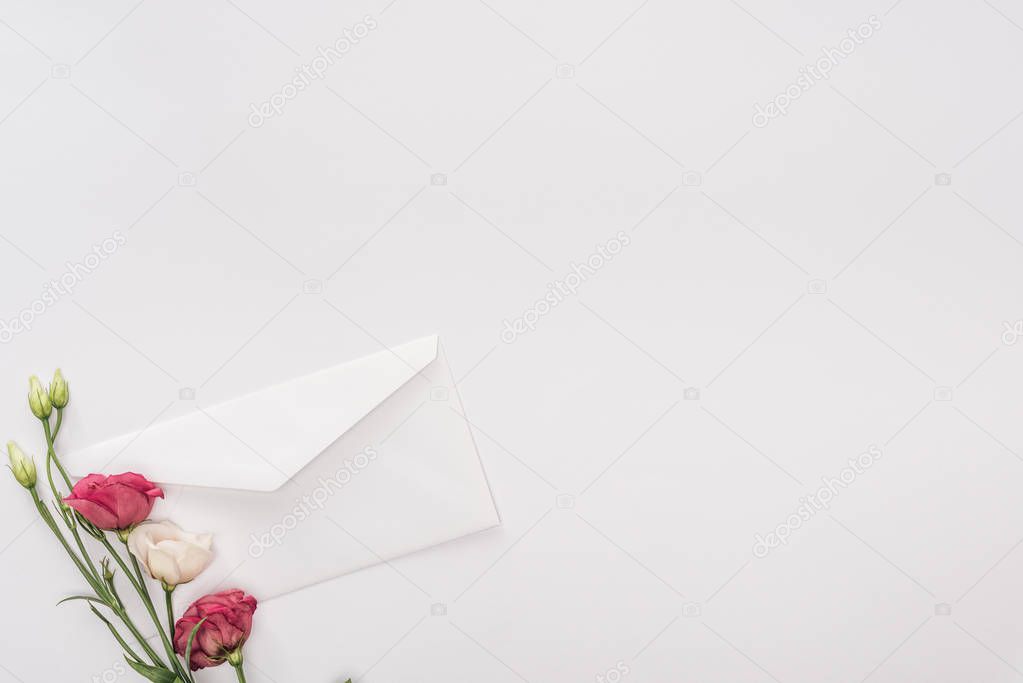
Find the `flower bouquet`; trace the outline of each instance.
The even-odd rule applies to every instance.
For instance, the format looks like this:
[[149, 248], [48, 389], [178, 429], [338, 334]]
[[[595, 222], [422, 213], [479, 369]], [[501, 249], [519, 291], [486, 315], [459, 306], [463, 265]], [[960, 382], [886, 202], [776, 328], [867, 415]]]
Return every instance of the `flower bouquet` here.
[[[115, 475], [91, 474], [73, 484], [56, 452], [55, 445], [69, 398], [69, 385], [58, 368], [48, 389], [34, 375], [29, 381], [28, 401], [31, 411], [40, 421], [46, 444], [45, 476], [52, 500], [48, 505], [37, 490], [37, 465], [14, 441], [7, 444], [10, 468], [17, 482], [28, 491], [37, 511], [86, 582], [89, 591], [60, 601], [83, 601], [108, 630], [122, 650], [128, 665], [145, 679], [160, 683], [196, 683], [195, 671], [228, 663], [244, 683], [243, 648], [250, 634], [257, 600], [241, 590], [226, 590], [202, 597], [191, 604], [179, 618], [175, 618], [171, 595], [178, 586], [194, 580], [213, 560], [212, 535], [188, 533], [169, 521], [153, 521], [148, 518], [157, 500], [164, 497], [163, 490], [140, 474], [129, 472]], [[129, 610], [128, 592], [133, 592], [157, 634], [155, 647], [149, 642]], [[163, 596], [165, 613], [162, 617], [150, 591], [151, 581], [158, 584]], [[97, 563], [89, 551], [104, 553]], [[118, 583], [131, 586], [125, 593]]]

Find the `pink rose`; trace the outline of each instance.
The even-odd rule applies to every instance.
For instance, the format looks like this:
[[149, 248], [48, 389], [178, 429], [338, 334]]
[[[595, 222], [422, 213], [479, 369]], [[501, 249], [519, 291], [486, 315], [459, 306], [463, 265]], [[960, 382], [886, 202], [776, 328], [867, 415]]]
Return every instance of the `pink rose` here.
[[75, 484], [70, 495], [64, 499], [65, 502], [98, 528], [106, 530], [126, 530], [145, 520], [149, 515], [157, 498], [163, 498], [164, 494], [161, 489], [141, 475], [130, 473], [108, 476], [92, 473]]
[[216, 666], [233, 657], [232, 662], [240, 661], [240, 650], [248, 638], [252, 628], [252, 617], [257, 605], [256, 599], [240, 590], [228, 590], [199, 598], [189, 607], [175, 625], [174, 646], [177, 653], [184, 657], [189, 637], [196, 624], [205, 619], [194, 638], [189, 666], [193, 670]]

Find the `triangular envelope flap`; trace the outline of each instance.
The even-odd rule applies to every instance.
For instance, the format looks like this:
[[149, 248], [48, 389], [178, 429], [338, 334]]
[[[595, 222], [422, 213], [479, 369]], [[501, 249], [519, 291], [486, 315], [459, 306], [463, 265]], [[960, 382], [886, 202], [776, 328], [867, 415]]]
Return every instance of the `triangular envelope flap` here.
[[268, 491], [278, 488], [330, 445], [437, 358], [438, 339], [432, 336], [245, 395], [70, 453], [65, 460], [75, 476], [83, 476], [91, 472], [136, 471], [159, 483]]

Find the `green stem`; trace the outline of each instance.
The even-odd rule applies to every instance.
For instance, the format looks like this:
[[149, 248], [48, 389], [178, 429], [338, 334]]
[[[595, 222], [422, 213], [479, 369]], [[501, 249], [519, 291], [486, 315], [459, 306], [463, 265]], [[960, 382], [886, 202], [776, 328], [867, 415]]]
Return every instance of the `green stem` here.
[[[171, 663], [183, 680], [189, 680], [187, 671], [181, 665], [180, 661], [157, 613], [140, 567], [134, 555], [128, 550], [127, 552], [137, 577], [137, 583], [136, 587], [151, 618], [160, 636]], [[127, 574], [128, 571], [118, 554], [116, 559]], [[111, 553], [115, 552], [111, 546]]]
[[[183, 670], [167, 635], [164, 631], [135, 558], [131, 556], [138, 579], [137, 583], [120, 556], [103, 533], [101, 540], [139, 594], [157, 629], [166, 650], [173, 669], [187, 678], [187, 673]], [[54, 428], [51, 432], [49, 419], [41, 419], [47, 444], [47, 474], [51, 488], [59, 504], [63, 505], [63, 498], [54, 483], [51, 468], [51, 463], [56, 466], [69, 491], [74, 490], [70, 478], [56, 454], [54, 443], [62, 422], [62, 410], [58, 409]], [[86, 551], [76, 528], [65, 519], [88, 565], [87, 567], [71, 550], [65, 538], [59, 532], [51, 518], [52, 528], [58, 536], [67, 551], [96, 592], [97, 596], [104, 597], [97, 571]], [[133, 634], [156, 665], [165, 666], [131, 620], [119, 599], [116, 605], [111, 606], [109, 598], [105, 598], [105, 602], [110, 606]], [[89, 577], [90, 570], [96, 578]]]
[[51, 459], [48, 453], [46, 461], [46, 474], [49, 485], [55, 499], [59, 504], [63, 504], [62, 497], [54, 481], [52, 473]]
[[[173, 642], [175, 631], [175, 623], [172, 596], [176, 586], [164, 586], [168, 626], [168, 632]], [[194, 678], [189, 669], [189, 662], [184, 662], [182, 669], [186, 676], [184, 681], [189, 682], [194, 682]]]
[[173, 610], [172, 595], [175, 587], [164, 588], [168, 623], [168, 632], [171, 634], [172, 638], [175, 631], [175, 622]]
[[235, 670], [239, 683], [246, 683], [246, 680], [243, 669], [243, 666], [240, 662], [235, 668]]
[[46, 461], [46, 475], [50, 489], [55, 501], [59, 505], [66, 505], [63, 501], [63, 497], [56, 485], [53, 478], [52, 467], [52, 460], [48, 450]]
[[58, 435], [62, 422], [62, 417], [63, 409], [58, 407], [57, 412], [57, 417], [53, 428], [52, 437], [54, 444]]
[[34, 488], [31, 491], [32, 498], [41, 517], [60, 542], [71, 559], [86, 579], [90, 586], [98, 595], [102, 595], [100, 588], [96, 581], [95, 577], [91, 575], [90, 571], [73, 550], [62, 533], [61, 533], [46, 504], [42, 502]]
[[[120, 635], [113, 623], [102, 614], [93, 604], [89, 606], [94, 615], [104, 623], [117, 642], [121, 645], [125, 652], [129, 655], [136, 661], [141, 662], [142, 660]], [[162, 665], [157, 662], [153, 662], [155, 663], [162, 668]], [[116, 615], [116, 610], [114, 610]]]
[[[142, 600], [143, 604], [150, 616], [160, 636], [172, 667], [177, 668], [178, 660], [165, 632], [161, 621], [157, 614], [147, 587], [139, 572], [139, 579], [134, 578], [132, 571], [111, 543], [108, 537], [104, 534], [100, 540], [117, 563]], [[138, 569], [137, 563], [129, 552], [136, 569]]]
[[147, 655], [154, 664], [162, 668], [165, 665], [158, 655], [128, 615], [125, 609], [119, 606], [114, 611], [143, 648]]
[[[53, 461], [63, 478], [64, 484], [68, 485], [68, 491], [72, 491], [71, 478], [58, 459], [56, 452], [53, 448], [53, 436], [50, 432], [50, 421], [47, 419], [42, 420], [43, 426], [43, 430], [46, 435], [46, 466], [49, 468], [50, 461]], [[59, 412], [57, 418], [59, 420]]]
[[[141, 586], [145, 586], [145, 578], [136, 557], [131, 553], [129, 549], [126, 549], [139, 584]], [[149, 595], [147, 587], [146, 594]]]
[[[60, 494], [53, 482], [53, 471], [49, 463], [55, 463], [62, 476], [71, 491], [71, 483], [58, 458], [53, 445], [56, 438], [56, 430], [51, 436], [49, 420], [41, 420], [43, 424], [43, 431], [46, 436], [46, 476], [50, 483], [50, 487], [57, 504], [65, 511], [61, 513], [65, 525], [71, 533], [86, 565], [98, 585], [102, 585], [97, 568], [86, 548], [73, 517], [69, 518], [69, 514], [74, 515], [74, 512], [68, 512]], [[63, 411], [57, 410], [56, 428], [59, 429], [63, 416]]]
[[109, 630], [125, 652], [129, 654], [134, 659], [137, 661], [143, 661], [111, 624]]
[[111, 579], [107, 582], [109, 590], [114, 601], [120, 610], [125, 610], [126, 608], [123, 601], [120, 597], [114, 581], [112, 576]]
[[[103, 585], [100, 573], [91, 557], [87, 551], [79, 532], [78, 528], [65, 518], [65, 522], [71, 533], [87, 566], [95, 578], [98, 585]], [[68, 514], [74, 514], [73, 512]]]
[[91, 574], [83, 562], [75, 553], [60, 530], [47, 506], [39, 498], [36, 490], [32, 488], [31, 493], [34, 502], [40, 515], [67, 553], [88, 583], [97, 597], [105, 601], [136, 639], [149, 656], [155, 665], [164, 666], [159, 658], [129, 617], [115, 594], [116, 603], [112, 605], [104, 599], [105, 594], [101, 586]]
[[[49, 420], [41, 420], [47, 443], [47, 475], [53, 494], [57, 500], [57, 504], [67, 509], [63, 502], [61, 494], [54, 483], [52, 474], [51, 463], [56, 464], [70, 491], [72, 487], [69, 479], [62, 465], [56, 455], [54, 446], [56, 435], [62, 421], [62, 410], [58, 410], [58, 415], [54, 432], [51, 434]], [[99, 572], [96, 567], [86, 549], [76, 526], [66, 515], [63, 515], [65, 523], [73, 537], [84, 561], [97, 583], [101, 585]]]
[[99, 540], [107, 550], [120, 567], [131, 584], [134, 589], [141, 594], [144, 590], [144, 585], [140, 585], [131, 570], [117, 551], [105, 534]]

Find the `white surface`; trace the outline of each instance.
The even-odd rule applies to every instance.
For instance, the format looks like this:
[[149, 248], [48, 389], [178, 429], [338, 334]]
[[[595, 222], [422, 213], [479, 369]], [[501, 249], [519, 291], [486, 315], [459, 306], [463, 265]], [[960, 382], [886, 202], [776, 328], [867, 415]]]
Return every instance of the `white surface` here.
[[[441, 335], [502, 516], [503, 527], [303, 590], [259, 608], [248, 680], [271, 681], [593, 681], [621, 664], [627, 681], [1015, 681], [1023, 675], [1023, 504], [1023, 355], [1002, 324], [1023, 319], [1023, 209], [1021, 205], [1023, 10], [1008, 0], [840, 2], [564, 2], [460, 0], [328, 3], [114, 1], [102, 4], [0, 2], [0, 235], [0, 319], [10, 320], [39, 297], [45, 284], [111, 236], [114, 251], [0, 350], [4, 431], [39, 454], [39, 439], [24, 404], [24, 376], [62, 366], [73, 383], [73, 409], [110, 415], [75, 426], [84, 444], [321, 368], [437, 332]], [[13, 483], [1, 498], [0, 571], [7, 618], [0, 632], [0, 681], [88, 680], [116, 671], [117, 651], [83, 608], [51, 605], [79, 585]], [[257, 129], [247, 118], [326, 46], [368, 15], [378, 24], [346, 57]], [[872, 443], [883, 455], [764, 559], [753, 556], [754, 536], [771, 532]], [[873, 14], [882, 26], [766, 126], [754, 126], [752, 114]], [[501, 333], [621, 230], [630, 243], [509, 344]], [[222, 668], [205, 680], [230, 681]]]

